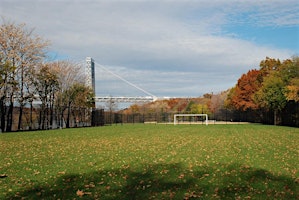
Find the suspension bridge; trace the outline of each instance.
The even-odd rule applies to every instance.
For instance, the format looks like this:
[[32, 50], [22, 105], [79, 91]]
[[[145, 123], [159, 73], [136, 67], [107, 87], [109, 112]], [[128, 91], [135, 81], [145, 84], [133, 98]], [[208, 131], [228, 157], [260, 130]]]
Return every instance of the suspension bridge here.
[[96, 65], [110, 74], [129, 85], [145, 94], [147, 96], [97, 96], [94, 98], [96, 102], [110, 102], [131, 103], [143, 103], [156, 101], [158, 99], [156, 96], [149, 92], [145, 90], [125, 79], [119, 75], [113, 72], [102, 65], [98, 63], [95, 62], [91, 57], [87, 57], [86, 59], [85, 74], [86, 78], [85, 82], [87, 86], [91, 87], [95, 94], [95, 65]]

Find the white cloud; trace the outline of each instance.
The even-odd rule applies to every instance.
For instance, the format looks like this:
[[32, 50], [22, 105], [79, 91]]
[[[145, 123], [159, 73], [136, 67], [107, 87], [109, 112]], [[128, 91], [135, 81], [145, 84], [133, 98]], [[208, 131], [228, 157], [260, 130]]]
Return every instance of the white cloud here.
[[[282, 1], [239, 1], [235, 0], [199, 1], [160, 0], [154, 1], [111, 1], [107, 0], [97, 1], [31, 1], [1, 0], [0, 14], [17, 23], [25, 22], [31, 27], [36, 27], [35, 32], [52, 41], [51, 50], [72, 59], [84, 60], [86, 56], [91, 56], [99, 63], [112, 68], [117, 73], [137, 85], [154, 94], [162, 96], [196, 96], [207, 92], [224, 90], [234, 85], [241, 74], [258, 67], [259, 62], [267, 56], [283, 59], [288, 58], [297, 52], [287, 49], [279, 49], [239, 38], [235, 33], [225, 31], [225, 25], [230, 24], [260, 26], [298, 26], [298, 3], [292, 0]], [[99, 75], [102, 79], [97, 81], [99, 85], [97, 93], [110, 92], [111, 81], [116, 81], [115, 77], [107, 76], [103, 77]], [[115, 95], [127, 92], [122, 87], [112, 84]]]

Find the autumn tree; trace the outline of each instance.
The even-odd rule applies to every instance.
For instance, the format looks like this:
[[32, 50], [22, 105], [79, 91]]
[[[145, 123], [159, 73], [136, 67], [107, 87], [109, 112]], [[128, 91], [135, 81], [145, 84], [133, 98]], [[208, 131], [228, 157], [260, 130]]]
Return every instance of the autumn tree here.
[[167, 102], [168, 106], [170, 110], [174, 110], [177, 105], [179, 101], [178, 99], [174, 98], [173, 99], [169, 99]]
[[230, 102], [234, 108], [235, 108], [242, 111], [253, 110], [257, 109], [259, 107], [258, 106], [254, 100], [254, 96], [255, 92], [259, 89], [260, 85], [258, 78], [260, 75], [260, 71], [258, 70], [251, 70], [246, 73], [248, 74], [243, 74], [239, 80], [238, 81], [234, 89], [230, 95]]
[[11, 91], [13, 87], [11, 86], [15, 85], [15, 82], [13, 78], [12, 80], [12, 75], [15, 69], [8, 61], [6, 62], [2, 62], [1, 58], [0, 60], [0, 113], [1, 121], [0, 119], [1, 126], [1, 130], [4, 131], [6, 130], [6, 118], [7, 106], [6, 106], [8, 98], [7, 99], [8, 95], [12, 93]]
[[32, 96], [29, 92], [24, 85], [31, 73], [31, 69], [42, 61], [45, 56], [45, 50], [48, 45], [48, 43], [38, 36], [33, 35], [33, 29], [27, 29], [25, 24], [21, 24], [17, 25], [13, 23], [5, 22], [0, 26], [0, 56], [3, 62], [7, 62], [14, 67], [14, 71], [11, 74], [10, 78], [12, 83], [9, 88], [10, 92], [8, 95], [9, 101], [9, 105], [7, 121], [7, 131], [11, 131], [12, 127], [12, 117], [15, 99], [19, 105], [19, 114], [18, 129], [21, 129], [23, 109], [28, 101], [28, 97]]
[[263, 80], [261, 88], [256, 92], [255, 97], [256, 102], [258, 103], [260, 107], [272, 110], [274, 111], [274, 124], [279, 124], [281, 121], [281, 112], [285, 107], [288, 102], [288, 98], [293, 99], [292, 95], [292, 90], [288, 90], [289, 86], [292, 85], [293, 81], [298, 78], [298, 67], [292, 60], [288, 59], [283, 61], [282, 63], [278, 60], [266, 58], [266, 60], [261, 62], [261, 70], [267, 69], [265, 75], [263, 76]]
[[270, 76], [263, 81], [263, 85], [261, 89], [256, 93], [255, 98], [259, 105], [263, 108], [269, 109], [274, 111], [274, 122], [275, 124], [279, 124], [279, 113], [285, 106], [287, 102], [285, 95], [284, 96], [285, 90], [285, 85], [282, 80], [278, 77], [272, 76]]
[[262, 76], [262, 77], [266, 77], [270, 72], [271, 74], [271, 71], [275, 71], [278, 70], [281, 64], [281, 61], [279, 59], [269, 58], [271, 57], [266, 57], [266, 59], [261, 61], [260, 64], [260, 69]]
[[217, 94], [213, 94], [211, 97], [210, 101], [208, 103], [209, 110], [213, 113], [214, 113], [221, 109], [225, 107], [225, 102], [227, 98], [228, 94], [230, 90], [226, 90], [226, 91], [221, 92]]
[[293, 78], [290, 82], [286, 89], [287, 93], [286, 91], [286, 97], [288, 101], [292, 101], [299, 102], [299, 78]]
[[211, 114], [210, 112], [207, 104], [192, 104], [190, 108], [190, 113], [193, 114]]
[[41, 102], [40, 115], [39, 124], [39, 128], [42, 129], [48, 128], [53, 125], [53, 116], [54, 100], [56, 91], [58, 91], [59, 87], [57, 76], [53, 71], [48, 64], [45, 64], [39, 67], [37, 71], [35, 77], [34, 85], [36, 90], [35, 90], [38, 95]]
[[70, 126], [71, 115], [72, 113], [74, 118], [73, 120], [77, 127], [77, 122], [81, 121], [80, 120], [80, 114], [82, 115], [83, 113], [81, 109], [81, 108], [85, 108], [84, 109], [93, 107], [93, 99], [94, 95], [92, 89], [88, 87], [81, 83], [74, 83], [69, 89], [65, 91], [64, 95], [68, 95], [67, 101], [68, 99], [67, 106], [67, 112], [66, 127], [69, 128]]
[[135, 114], [136, 113], [140, 112], [140, 110], [141, 110], [139, 105], [135, 104], [134, 104], [130, 106], [131, 113]]
[[298, 103], [299, 103], [299, 57], [293, 57], [292, 62], [288, 64], [290, 65], [288, 69], [287, 67], [286, 70], [290, 77], [288, 83], [288, 84], [286, 87], [286, 94], [285, 94], [288, 101], [294, 101]]
[[[135, 123], [135, 118], [136, 114], [140, 113], [141, 112], [142, 112], [141, 106], [137, 104], [132, 104], [134, 105], [131, 105], [127, 111], [127, 112], [124, 113], [128, 114], [132, 116], [133, 123]], [[111, 113], [112, 113], [110, 109], [110, 122], [112, 121], [111, 117], [112, 117]]]

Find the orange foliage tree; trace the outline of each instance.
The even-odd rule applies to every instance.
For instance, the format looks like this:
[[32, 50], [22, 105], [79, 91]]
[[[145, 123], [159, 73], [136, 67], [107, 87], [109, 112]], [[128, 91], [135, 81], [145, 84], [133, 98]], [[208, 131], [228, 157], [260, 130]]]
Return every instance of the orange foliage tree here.
[[254, 110], [258, 108], [258, 106], [255, 102], [254, 99], [254, 95], [260, 86], [258, 79], [260, 75], [260, 71], [258, 70], [251, 70], [246, 73], [248, 74], [243, 74], [239, 80], [238, 81], [233, 91], [232, 89], [230, 95], [230, 101], [229, 103], [235, 108], [239, 110], [245, 111], [250, 110]]

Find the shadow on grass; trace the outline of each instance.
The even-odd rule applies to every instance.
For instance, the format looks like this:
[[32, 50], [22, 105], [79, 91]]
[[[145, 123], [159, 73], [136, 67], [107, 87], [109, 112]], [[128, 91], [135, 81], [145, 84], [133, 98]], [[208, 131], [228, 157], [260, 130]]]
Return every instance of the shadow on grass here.
[[211, 166], [191, 167], [193, 166], [186, 167], [180, 164], [162, 164], [150, 165], [136, 169], [129, 166], [124, 166], [115, 170], [101, 170], [86, 174], [64, 174], [58, 175], [56, 180], [51, 183], [41, 183], [38, 185], [24, 190], [6, 197], [6, 199], [19, 199], [23, 198], [30, 199], [104, 199], [108, 200], [117, 199], [193, 199], [197, 198], [208, 199], [298, 199], [298, 183], [293, 179], [283, 176], [275, 176], [269, 172], [261, 169], [255, 169], [250, 167], [238, 165], [228, 165], [222, 164]]

